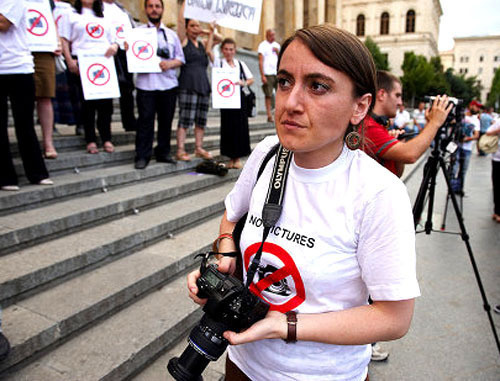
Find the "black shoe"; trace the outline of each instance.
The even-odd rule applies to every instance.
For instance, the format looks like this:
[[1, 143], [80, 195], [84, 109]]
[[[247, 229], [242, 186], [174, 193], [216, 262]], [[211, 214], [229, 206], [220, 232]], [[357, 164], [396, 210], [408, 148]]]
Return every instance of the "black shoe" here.
[[162, 156], [156, 157], [156, 161], [162, 163], [167, 163], [176, 164], [176, 160], [174, 160], [171, 156], [167, 155], [169, 156]]
[[145, 169], [147, 167], [148, 163], [149, 162], [145, 159], [137, 159], [135, 163], [135, 169]]
[[9, 342], [2, 332], [0, 332], [0, 362], [6, 358], [10, 352], [10, 346]]

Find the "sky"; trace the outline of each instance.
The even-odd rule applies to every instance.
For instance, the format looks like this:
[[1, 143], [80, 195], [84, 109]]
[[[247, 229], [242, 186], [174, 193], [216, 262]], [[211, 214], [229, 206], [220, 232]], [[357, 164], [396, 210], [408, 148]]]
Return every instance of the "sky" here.
[[500, 0], [440, 0], [443, 11], [440, 21], [440, 32], [438, 44], [440, 51], [449, 50], [453, 48], [453, 37], [483, 36], [488, 35], [500, 35]]

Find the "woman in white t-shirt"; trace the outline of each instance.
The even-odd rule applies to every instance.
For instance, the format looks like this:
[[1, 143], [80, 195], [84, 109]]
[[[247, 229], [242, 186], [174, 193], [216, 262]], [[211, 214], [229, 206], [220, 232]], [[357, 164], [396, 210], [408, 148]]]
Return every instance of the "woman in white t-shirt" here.
[[35, 91], [33, 74], [34, 70], [33, 58], [28, 47], [27, 36], [27, 31], [26, 5], [16, 0], [1, 0], [0, 5], [0, 189], [7, 191], [19, 191], [18, 179], [11, 152], [8, 130], [8, 99], [10, 102], [19, 150], [22, 160], [26, 178], [33, 184], [49, 185], [53, 184], [49, 177], [42, 155], [37, 136], [35, 131], [33, 118], [35, 99]]
[[102, 0], [76, 0], [74, 6], [76, 11], [70, 14], [61, 32], [63, 39], [63, 51], [70, 74], [68, 81], [71, 86], [78, 86], [81, 103], [81, 115], [77, 117], [77, 123], [81, 122], [84, 127], [88, 153], [95, 154], [99, 152], [96, 144], [95, 117], [97, 112], [97, 126], [103, 145], [104, 151], [110, 153], [114, 152], [114, 147], [111, 141], [111, 118], [113, 110], [112, 99], [84, 100], [77, 59], [79, 54], [100, 53], [107, 57], [113, 56], [117, 53], [119, 46], [115, 41], [113, 30], [104, 18]]
[[230, 158], [227, 168], [232, 168], [239, 169], [243, 166], [240, 160], [241, 157], [247, 156], [251, 153], [250, 144], [248, 118], [246, 111], [245, 99], [243, 95], [244, 87], [249, 86], [254, 82], [253, 76], [245, 62], [235, 59], [236, 49], [236, 42], [230, 38], [225, 38], [221, 44], [221, 50], [223, 57], [215, 59], [212, 51], [213, 29], [207, 43], [206, 51], [208, 56], [212, 63], [212, 67], [228, 69], [232, 69], [236, 72], [239, 79], [241, 105], [239, 109], [220, 109], [221, 130], [220, 153]]
[[[218, 246], [220, 272], [234, 272], [236, 260], [223, 255], [236, 250], [232, 234], [238, 220], [248, 213], [239, 244], [245, 279], [248, 266], [262, 240], [262, 211], [275, 159], [271, 158], [257, 181], [257, 172], [265, 156], [277, 142], [293, 152], [280, 217], [272, 228], [264, 244], [258, 271], [252, 281], [251, 289], [270, 304], [270, 311], [265, 318], [241, 333], [226, 331], [223, 337], [230, 343], [226, 365], [226, 379], [287, 380], [366, 380], [372, 342], [399, 339], [408, 331], [413, 313], [414, 300], [420, 293], [416, 277], [414, 228], [410, 202], [405, 186], [398, 178], [355, 147], [357, 125], [362, 131], [364, 118], [372, 108], [376, 91], [375, 67], [369, 51], [354, 35], [332, 26], [322, 25], [299, 30], [283, 44], [278, 63], [278, 88], [276, 98], [276, 137], [267, 138], [252, 152], [237, 182], [225, 201], [226, 211], [221, 222]], [[206, 302], [196, 297], [199, 270], [188, 274], [189, 295], [197, 304]], [[374, 301], [368, 305], [368, 294]]]

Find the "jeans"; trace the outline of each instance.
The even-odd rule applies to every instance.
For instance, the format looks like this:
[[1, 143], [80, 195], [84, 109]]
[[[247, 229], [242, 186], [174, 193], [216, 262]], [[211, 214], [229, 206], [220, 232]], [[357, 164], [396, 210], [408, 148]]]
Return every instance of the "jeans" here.
[[464, 149], [460, 146], [457, 152], [456, 160], [453, 167], [453, 173], [452, 180], [455, 180], [455, 186], [453, 187], [455, 191], [462, 190], [465, 182], [465, 177], [469, 164], [471, 156], [472, 151]]

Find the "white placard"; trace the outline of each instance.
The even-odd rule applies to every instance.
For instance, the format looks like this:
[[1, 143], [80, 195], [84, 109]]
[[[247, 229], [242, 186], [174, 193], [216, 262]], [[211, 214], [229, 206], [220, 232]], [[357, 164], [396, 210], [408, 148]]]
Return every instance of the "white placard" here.
[[26, 0], [26, 18], [28, 45], [32, 52], [54, 52], [57, 48], [57, 39], [56, 28], [49, 2], [48, 0]]
[[132, 73], [159, 73], [161, 70], [159, 65], [160, 61], [160, 57], [157, 56], [157, 28], [136, 28], [129, 31], [127, 35], [128, 50], [126, 52], [128, 71]]
[[225, 27], [250, 33], [257, 34], [259, 30], [260, 21], [262, 6], [262, 0], [239, 0], [235, 1], [231, 0], [186, 0], [184, 17], [201, 21], [208, 22], [216, 21], [218, 25]]
[[241, 105], [240, 85], [237, 84], [239, 80], [238, 75], [238, 69], [220, 68], [213, 67], [212, 70], [212, 103], [214, 109], [239, 109]]
[[120, 93], [115, 65], [113, 57], [108, 58], [102, 55], [103, 54], [90, 54], [78, 55], [78, 63], [83, 92], [85, 100], [116, 98], [120, 98]]

